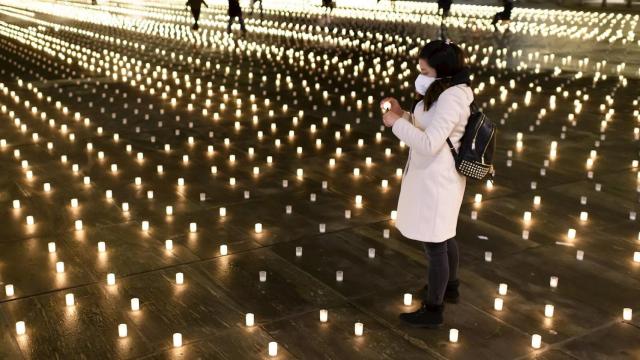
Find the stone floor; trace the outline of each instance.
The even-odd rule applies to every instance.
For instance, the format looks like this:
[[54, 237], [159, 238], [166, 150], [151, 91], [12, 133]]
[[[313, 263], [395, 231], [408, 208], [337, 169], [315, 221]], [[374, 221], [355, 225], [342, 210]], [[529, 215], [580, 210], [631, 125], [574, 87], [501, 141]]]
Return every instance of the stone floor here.
[[[267, 359], [269, 343], [277, 343], [277, 359], [640, 359], [640, 319], [627, 313], [640, 310], [639, 148], [640, 96], [638, 16], [517, 9], [509, 29], [494, 33], [487, 21], [498, 8], [456, 5], [448, 26], [449, 37], [467, 49], [478, 102], [499, 125], [496, 184], [469, 182], [459, 221], [461, 304], [447, 306], [445, 326], [439, 330], [415, 330], [402, 325], [396, 315], [418, 308], [427, 265], [420, 244], [401, 239], [392, 220], [408, 150], [381, 123], [377, 102], [390, 94], [408, 104], [415, 76], [415, 51], [439, 30], [434, 3], [398, 3], [394, 13], [390, 4], [356, 1], [325, 19], [317, 4], [265, 2], [264, 18], [247, 16], [248, 35], [226, 34], [226, 7], [212, 0], [196, 33], [180, 1], [109, 1], [98, 7], [79, 2], [6, 0], [0, 4], [0, 359]], [[541, 349], [532, 348], [532, 335], [541, 335]], [[459, 341], [449, 342], [450, 328], [459, 330]], [[246, 313], [254, 314], [255, 326], [245, 326]], [[356, 322], [364, 325], [363, 336], [353, 334]], [[554, 305], [553, 317], [545, 317], [545, 305]], [[328, 310], [328, 322], [319, 321], [320, 310]], [[494, 310], [495, 299], [503, 299], [503, 310]], [[176, 333], [182, 335], [182, 346], [173, 346]], [[414, 294], [409, 305], [403, 304], [404, 294]], [[499, 284], [507, 284], [507, 294], [498, 294]], [[550, 287], [550, 277], [558, 277], [558, 287]]]

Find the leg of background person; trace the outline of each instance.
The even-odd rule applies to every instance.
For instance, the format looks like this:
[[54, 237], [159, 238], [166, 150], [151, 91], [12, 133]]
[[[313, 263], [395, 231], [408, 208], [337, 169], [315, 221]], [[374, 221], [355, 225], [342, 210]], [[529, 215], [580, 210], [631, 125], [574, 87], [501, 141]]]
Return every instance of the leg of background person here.
[[455, 237], [447, 240], [447, 250], [449, 269], [449, 276], [448, 281], [454, 281], [458, 280], [459, 255], [458, 245]]

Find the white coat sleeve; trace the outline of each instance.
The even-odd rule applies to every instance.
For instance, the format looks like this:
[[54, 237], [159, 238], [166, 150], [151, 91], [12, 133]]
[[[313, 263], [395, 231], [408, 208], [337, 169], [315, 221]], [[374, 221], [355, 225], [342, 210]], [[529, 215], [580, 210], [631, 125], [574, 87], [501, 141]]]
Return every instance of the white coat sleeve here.
[[418, 152], [426, 156], [432, 156], [438, 153], [442, 147], [446, 145], [446, 140], [450, 135], [460, 119], [461, 114], [466, 106], [464, 98], [459, 89], [452, 89], [452, 91], [446, 91], [441, 94], [437, 101], [432, 118], [428, 123], [424, 131], [414, 126], [409, 122], [402, 118], [397, 120], [394, 124], [392, 128], [393, 133], [413, 150]]

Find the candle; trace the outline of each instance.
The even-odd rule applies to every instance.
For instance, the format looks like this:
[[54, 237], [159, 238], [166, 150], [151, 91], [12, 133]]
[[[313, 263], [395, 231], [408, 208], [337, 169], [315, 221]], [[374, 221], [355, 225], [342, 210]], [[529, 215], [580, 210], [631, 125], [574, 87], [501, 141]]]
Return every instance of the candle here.
[[375, 258], [376, 252], [375, 248], [369, 248], [368, 251], [368, 257], [371, 259]]
[[222, 207], [219, 209], [219, 213], [220, 217], [225, 217], [227, 213], [226, 212], [226, 208]]
[[128, 337], [127, 336], [127, 325], [125, 324], [119, 324], [118, 327], [118, 333], [120, 338]]
[[574, 240], [576, 236], [576, 230], [574, 229], [569, 229], [567, 233], [567, 236], [569, 240]]
[[459, 333], [458, 329], [450, 329], [449, 334], [449, 341], [453, 343], [458, 343]]
[[75, 223], [75, 227], [76, 231], [79, 231], [83, 229], [83, 225], [82, 220], [76, 220]]
[[35, 222], [34, 217], [30, 215], [26, 217], [26, 219], [27, 225], [33, 225]]
[[534, 200], [533, 201], [534, 205], [540, 205], [541, 203], [541, 197], [539, 196], [534, 196]]
[[527, 211], [525, 212], [524, 213], [523, 218], [525, 222], [530, 222], [532, 217], [532, 216], [531, 212]]
[[184, 274], [182, 272], [178, 272], [177, 274], [176, 272], [175, 278], [176, 284], [181, 285], [184, 283]]
[[588, 213], [584, 211], [583, 210], [580, 214], [580, 220], [583, 221], [587, 221], [588, 219]]
[[277, 342], [269, 342], [268, 347], [268, 352], [269, 356], [273, 357], [277, 356], [278, 346]]
[[228, 254], [228, 246], [226, 244], [222, 244], [221, 246], [220, 244], [220, 253], [223, 257], [224, 256]]
[[110, 273], [108, 274], [107, 275], [107, 284], [110, 285], [115, 285], [116, 282], [115, 275], [116, 274]]
[[324, 309], [321, 309], [320, 312], [320, 322], [325, 323], [328, 321], [328, 310]]
[[175, 348], [183, 346], [182, 345], [182, 334], [180, 333], [174, 333], [173, 336], [173, 345]]
[[106, 250], [106, 243], [102, 241], [98, 243], [98, 250], [100, 253], [104, 253]]
[[255, 226], [255, 232], [259, 234], [260, 233], [263, 231], [263, 228], [261, 223], [256, 223]]
[[363, 335], [364, 327], [363, 323], [357, 322], [354, 326], [354, 332], [356, 336], [361, 336]]
[[356, 205], [358, 206], [362, 205], [362, 196], [360, 195], [356, 195], [355, 200]]
[[7, 284], [9, 285], [5, 285], [5, 290], [6, 296], [11, 297], [9, 296], [14, 296], [14, 286], [11, 284]]
[[342, 282], [344, 277], [343, 275], [343, 271], [339, 270], [337, 271], [336, 272], [336, 281], [338, 282]]
[[132, 298], [130, 302], [131, 306], [131, 310], [135, 312], [135, 311], [139, 311], [140, 307], [140, 305], [139, 298]]
[[192, 223], [189, 224], [189, 230], [191, 233], [195, 233], [197, 230], [197, 224], [192, 222]]
[[142, 221], [142, 227], [141, 225], [142, 231], [148, 231], [149, 229], [149, 221], [145, 220], [146, 221]]
[[640, 263], [640, 251], [636, 251], [635, 253], [634, 251], [633, 261], [639, 263]]
[[13, 200], [13, 208], [16, 209], [20, 209], [21, 205], [20, 204], [20, 200]]
[[412, 304], [412, 294], [408, 293], [405, 293], [404, 295], [403, 302], [405, 306], [411, 306]]
[[486, 253], [485, 251], [485, 261], [487, 262], [491, 262], [492, 260], [492, 252], [487, 251]]
[[266, 282], [267, 276], [267, 272], [265, 271], [259, 271], [259, 278], [260, 282]]
[[303, 248], [299, 246], [295, 248], [295, 251], [296, 257], [300, 257], [302, 256]]
[[173, 206], [166, 206], [166, 215], [173, 215]]
[[494, 309], [498, 311], [501, 311], [503, 308], [503, 299], [501, 298], [495, 298], [494, 301]]
[[24, 335], [26, 332], [26, 326], [24, 321], [20, 321], [16, 322], [16, 331], [17, 335]]
[[557, 276], [551, 276], [550, 279], [550, 287], [555, 288], [557, 288], [559, 279]]
[[56, 246], [55, 242], [49, 242], [48, 245], [48, 249], [49, 253], [55, 253], [56, 251]]
[[508, 290], [508, 285], [504, 283], [500, 283], [502, 284], [499, 284], [498, 293], [503, 296], [505, 296], [507, 294]]
[[165, 241], [165, 249], [170, 251], [171, 250], [173, 249], [173, 241], [170, 239], [166, 240]]
[[577, 260], [582, 261], [584, 258], [584, 251], [580, 250], [577, 250], [576, 254], [576, 258]]
[[623, 320], [627, 321], [631, 321], [632, 319], [632, 309], [630, 308], [624, 308], [623, 311]]
[[475, 194], [475, 198], [474, 201], [477, 205], [478, 204], [482, 202], [482, 194], [478, 193], [479, 194]]
[[539, 349], [541, 346], [541, 336], [537, 334], [533, 334], [532, 339], [531, 346], [535, 349]]
[[77, 208], [78, 206], [78, 199], [74, 198], [72, 199], [71, 200], [71, 207], [73, 208]]
[[73, 293], [67, 293], [65, 296], [65, 302], [68, 307], [74, 306], [75, 302], [74, 295]]
[[545, 304], [545, 309], [544, 311], [545, 317], [549, 318], [553, 317], [554, 313], [554, 306], [549, 304], [547, 304], [546, 306]]
[[56, 265], [56, 272], [59, 273], [64, 273], [65, 269], [64, 262], [57, 262]]
[[245, 323], [247, 327], [251, 327], [254, 326], [255, 322], [255, 317], [253, 313], [247, 313], [245, 316]]

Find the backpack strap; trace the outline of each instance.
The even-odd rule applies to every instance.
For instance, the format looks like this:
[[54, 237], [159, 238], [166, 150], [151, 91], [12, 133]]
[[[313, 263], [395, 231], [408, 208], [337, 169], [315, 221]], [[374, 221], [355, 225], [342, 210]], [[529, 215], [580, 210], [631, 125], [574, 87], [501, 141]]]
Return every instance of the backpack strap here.
[[449, 138], [447, 138], [446, 141], [449, 147], [454, 158], [454, 160], [458, 158], [458, 154], [454, 146]]

